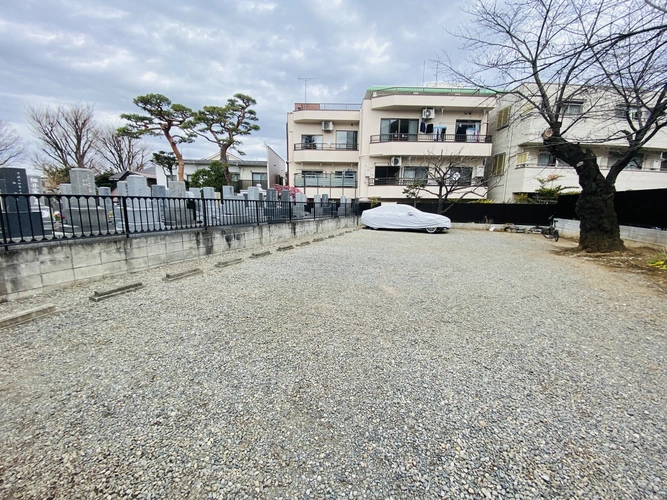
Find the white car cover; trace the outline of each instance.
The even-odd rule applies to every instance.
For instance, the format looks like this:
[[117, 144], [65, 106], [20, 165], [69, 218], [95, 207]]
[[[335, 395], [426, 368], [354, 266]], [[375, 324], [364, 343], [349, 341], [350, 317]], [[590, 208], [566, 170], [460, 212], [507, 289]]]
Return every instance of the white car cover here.
[[398, 204], [392, 205], [385, 205], [364, 211], [361, 216], [361, 223], [366, 226], [373, 228], [394, 229], [404, 229], [451, 228], [451, 223], [450, 218], [440, 215], [422, 212], [408, 205]]

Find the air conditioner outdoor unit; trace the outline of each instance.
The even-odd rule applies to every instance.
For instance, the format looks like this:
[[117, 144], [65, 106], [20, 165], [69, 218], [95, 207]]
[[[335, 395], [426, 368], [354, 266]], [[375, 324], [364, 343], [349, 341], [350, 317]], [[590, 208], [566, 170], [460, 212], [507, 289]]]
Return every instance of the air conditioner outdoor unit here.
[[425, 119], [433, 119], [435, 116], [435, 109], [433, 108], [424, 108], [422, 112], [422, 118]]
[[325, 131], [332, 131], [334, 130], [334, 126], [333, 121], [322, 121], [322, 130]]
[[482, 178], [484, 177], [485, 167], [484, 165], [477, 165], [475, 171], [475, 177]]
[[391, 158], [390, 165], [393, 166], [399, 166], [399, 168], [402, 164], [402, 157], [398, 156], [394, 156], [392, 157]]

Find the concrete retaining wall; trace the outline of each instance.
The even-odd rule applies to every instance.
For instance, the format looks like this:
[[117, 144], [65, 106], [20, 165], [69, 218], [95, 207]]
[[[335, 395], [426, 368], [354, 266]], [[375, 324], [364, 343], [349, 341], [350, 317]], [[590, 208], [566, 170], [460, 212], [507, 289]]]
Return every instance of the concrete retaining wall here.
[[[626, 226], [620, 226], [621, 237], [627, 247], [650, 247], [658, 250], [662, 250], [667, 247], [667, 231]], [[556, 226], [562, 236], [578, 240], [579, 236], [579, 220], [557, 219]]]
[[5, 252], [0, 252], [0, 269], [4, 278], [0, 284], [0, 302], [37, 294], [45, 290], [65, 286], [75, 282], [140, 271], [167, 264], [180, 262], [235, 250], [259, 248], [315, 234], [359, 225], [358, 216], [345, 218], [297, 221], [292, 223], [224, 228], [195, 229], [139, 235], [82, 239], [14, 247]]

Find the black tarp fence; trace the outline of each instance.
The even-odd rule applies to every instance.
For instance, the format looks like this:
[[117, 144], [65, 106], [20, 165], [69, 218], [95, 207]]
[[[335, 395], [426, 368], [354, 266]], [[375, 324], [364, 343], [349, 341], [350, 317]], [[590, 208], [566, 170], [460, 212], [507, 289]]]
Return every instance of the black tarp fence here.
[[[667, 229], [667, 189], [653, 189], [651, 190], [625, 191], [617, 192], [614, 198], [616, 212], [621, 225], [638, 227]], [[560, 196], [556, 208], [556, 217], [558, 218], [578, 220], [575, 210], [578, 194]]]
[[[557, 207], [554, 203], [550, 205], [540, 204], [511, 204], [489, 203], [449, 203], [444, 205], [444, 215], [450, 218], [453, 222], [488, 223], [500, 224], [509, 223], [521, 225], [549, 225], [549, 217], [556, 214]], [[416, 208], [424, 212], [437, 213], [437, 203], [429, 202], [418, 202]], [[413, 203], [403, 203], [411, 205]]]

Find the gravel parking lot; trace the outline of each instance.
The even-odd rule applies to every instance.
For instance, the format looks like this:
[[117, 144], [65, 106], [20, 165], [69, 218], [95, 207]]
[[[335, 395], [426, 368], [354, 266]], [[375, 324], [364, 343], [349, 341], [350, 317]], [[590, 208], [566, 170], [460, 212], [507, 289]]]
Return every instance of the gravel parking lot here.
[[[0, 332], [0, 498], [246, 498], [667, 498], [666, 296], [639, 274], [615, 271], [552, 250], [569, 242], [552, 243], [539, 236], [458, 230], [442, 235], [362, 230], [225, 268], [213, 264], [242, 254], [186, 263], [53, 292], [0, 307], [0, 315], [50, 302], [58, 306], [56, 314]], [[93, 291], [142, 280], [146, 288], [96, 304], [87, 300]], [[205, 274], [165, 284], [164, 273], [201, 266]]]

